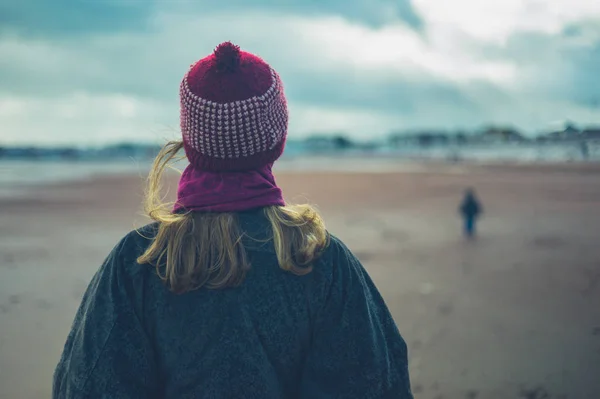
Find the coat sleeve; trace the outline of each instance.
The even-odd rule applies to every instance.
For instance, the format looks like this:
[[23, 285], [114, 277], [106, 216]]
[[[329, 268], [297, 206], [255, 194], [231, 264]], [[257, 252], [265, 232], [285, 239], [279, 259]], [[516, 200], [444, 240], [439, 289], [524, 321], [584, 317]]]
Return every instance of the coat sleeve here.
[[151, 344], [142, 326], [134, 301], [132, 276], [127, 273], [124, 264], [127, 260], [127, 238], [124, 238], [113, 250], [94, 276], [85, 293], [69, 334], [59, 363], [54, 373], [53, 388], [53, 398], [58, 399], [103, 398], [152, 398], [157, 396], [157, 371]]
[[318, 399], [322, 398], [405, 399], [412, 399], [408, 368], [407, 347], [382, 297], [359, 261], [338, 239], [332, 239], [332, 245], [336, 247], [333, 259], [333, 272], [330, 286], [325, 294], [324, 304], [314, 322], [314, 332], [310, 351], [306, 359], [301, 388], [302, 398]]

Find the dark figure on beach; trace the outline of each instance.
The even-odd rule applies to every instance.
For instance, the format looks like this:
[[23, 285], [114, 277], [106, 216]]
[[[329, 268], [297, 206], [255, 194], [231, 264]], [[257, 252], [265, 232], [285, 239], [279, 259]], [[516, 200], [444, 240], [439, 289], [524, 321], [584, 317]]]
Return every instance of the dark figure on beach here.
[[[158, 399], [209, 398], [281, 399], [370, 398], [412, 399], [406, 345], [380, 293], [356, 256], [337, 238], [326, 230], [323, 220], [312, 206], [286, 204], [272, 173], [272, 165], [282, 154], [287, 133], [288, 113], [282, 84], [277, 73], [263, 60], [228, 42], [218, 46], [214, 53], [193, 65], [180, 86], [182, 141], [169, 142], [159, 154], [150, 172], [144, 209], [155, 222], [126, 235], [110, 253], [90, 283], [79, 308], [54, 375], [53, 399], [138, 398]], [[182, 149], [190, 162], [180, 178], [175, 206], [164, 205], [160, 185], [163, 171]]]
[[464, 222], [464, 232], [466, 236], [470, 238], [475, 236], [476, 232], [476, 223], [478, 218], [482, 212], [482, 207], [478, 200], [476, 195], [473, 189], [468, 189], [465, 194], [463, 201], [460, 207], [460, 213], [462, 214]]

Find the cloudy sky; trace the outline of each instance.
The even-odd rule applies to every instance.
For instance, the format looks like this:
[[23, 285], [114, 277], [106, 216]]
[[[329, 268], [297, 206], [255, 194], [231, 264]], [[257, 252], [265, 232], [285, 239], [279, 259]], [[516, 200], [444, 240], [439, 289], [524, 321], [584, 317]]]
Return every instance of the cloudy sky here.
[[205, 0], [0, 0], [0, 143], [95, 144], [127, 140], [158, 141], [178, 135], [178, 84], [191, 63], [208, 54], [220, 42], [230, 40], [267, 60], [282, 76], [290, 105], [290, 137], [336, 130], [360, 138], [376, 137], [390, 131], [423, 128], [472, 129], [487, 123], [511, 124], [532, 133], [566, 119], [584, 123], [600, 123], [600, 0], [305, 0], [239, 0], [218, 2]]

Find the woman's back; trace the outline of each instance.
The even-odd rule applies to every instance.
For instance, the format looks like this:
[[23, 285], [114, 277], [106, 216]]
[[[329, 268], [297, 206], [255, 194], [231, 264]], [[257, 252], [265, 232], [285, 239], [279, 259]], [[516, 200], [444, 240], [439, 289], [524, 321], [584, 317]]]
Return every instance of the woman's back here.
[[137, 264], [135, 260], [148, 246], [157, 229], [157, 225], [150, 225], [127, 235], [113, 251], [90, 285], [74, 324], [75, 334], [70, 335], [55, 376], [54, 397], [99, 397], [102, 393], [113, 392], [106, 397], [189, 398], [327, 398], [336, 397], [377, 398], [410, 398], [406, 347], [382, 299], [359, 262], [345, 246], [334, 236], [310, 274], [297, 276], [280, 269], [270, 236], [270, 225], [261, 210], [238, 213], [241, 227], [247, 234], [244, 242], [251, 268], [240, 287], [216, 290], [200, 289], [178, 295], [167, 289], [152, 267]]

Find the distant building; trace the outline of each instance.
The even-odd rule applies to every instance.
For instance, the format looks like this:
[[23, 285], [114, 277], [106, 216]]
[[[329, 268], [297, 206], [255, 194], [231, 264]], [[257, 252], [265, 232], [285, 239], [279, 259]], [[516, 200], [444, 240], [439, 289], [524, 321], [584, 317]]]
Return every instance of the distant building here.
[[463, 132], [458, 132], [454, 134], [453, 138], [455, 143], [459, 145], [463, 145], [468, 143], [469, 139], [469, 137], [467, 133]]
[[569, 121], [568, 121], [563, 124], [562, 128], [558, 129], [552, 130], [548, 133], [539, 136], [537, 141], [560, 141], [575, 140], [580, 138], [581, 132], [579, 128], [577, 128], [575, 124]]
[[317, 135], [307, 138], [304, 144], [308, 150], [317, 152], [326, 151], [345, 150], [355, 148], [356, 146], [354, 142], [345, 136], [341, 134], [335, 135]]
[[520, 132], [513, 128], [497, 127], [488, 127], [476, 136], [479, 141], [488, 142], [523, 142], [527, 140]]
[[580, 136], [582, 139], [589, 140], [600, 140], [600, 127], [590, 127], [592, 128], [587, 128], [582, 131], [581, 132]]
[[65, 149], [60, 149], [57, 151], [60, 158], [68, 160], [74, 160], [79, 159], [81, 154], [80, 153], [77, 149], [73, 148], [63, 148]]
[[332, 141], [335, 149], [349, 149], [354, 147], [354, 143], [349, 139], [346, 137], [341, 135], [337, 135], [332, 138]]
[[389, 144], [395, 147], [406, 146], [413, 146], [417, 145], [423, 147], [427, 147], [435, 145], [447, 145], [450, 139], [447, 133], [440, 131], [416, 131], [418, 132], [406, 133], [396, 133], [389, 137]]
[[563, 129], [563, 134], [567, 137], [572, 137], [576, 136], [580, 134], [580, 130], [573, 124], [571, 123], [567, 123], [564, 130]]

